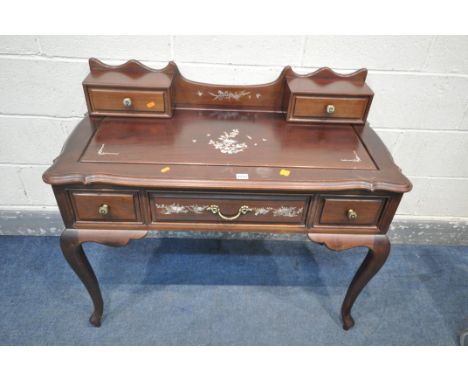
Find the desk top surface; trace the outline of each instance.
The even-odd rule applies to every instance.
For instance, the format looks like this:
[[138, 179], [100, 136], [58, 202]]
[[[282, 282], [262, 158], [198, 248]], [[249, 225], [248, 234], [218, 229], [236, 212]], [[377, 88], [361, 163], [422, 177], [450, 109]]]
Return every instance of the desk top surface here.
[[213, 166], [258, 167], [288, 169], [301, 168], [342, 169], [377, 169], [355, 130], [349, 125], [341, 125], [314, 126], [285, 124], [283, 115], [277, 114], [234, 112], [188, 112], [180, 111], [176, 119], [126, 119], [122, 118], [106, 119], [101, 122], [80, 159], [81, 162], [104, 163], [154, 164], [164, 166], [176, 165], [199, 166]]
[[123, 186], [165, 187], [170, 188], [262, 189], [292, 190], [297, 191], [359, 189], [405, 192], [411, 190], [411, 184], [401, 173], [383, 144], [369, 126], [295, 124], [287, 123], [281, 113], [222, 111], [201, 111], [177, 110], [172, 119], [114, 118], [84, 118], [68, 140], [61, 155], [44, 175], [44, 181], [55, 185], [74, 184], [109, 184]]

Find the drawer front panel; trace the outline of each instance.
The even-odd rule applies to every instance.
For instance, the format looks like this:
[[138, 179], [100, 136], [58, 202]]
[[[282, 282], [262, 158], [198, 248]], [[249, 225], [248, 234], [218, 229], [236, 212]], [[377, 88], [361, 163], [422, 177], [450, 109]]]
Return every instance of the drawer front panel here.
[[239, 223], [284, 224], [304, 225], [308, 199], [304, 197], [288, 197], [282, 198], [278, 197], [264, 198], [259, 197], [237, 196], [220, 197], [203, 195], [185, 196], [163, 196], [156, 194], [150, 194], [150, 202], [153, 222], [175, 222], [180, 221], [230, 223], [234, 224]]
[[137, 192], [129, 192], [81, 192], [73, 191], [71, 194], [72, 203], [75, 213], [77, 221], [82, 221], [95, 222], [99, 221], [108, 222], [141, 222]]
[[295, 96], [292, 114], [292, 118], [312, 118], [343, 119], [348, 119], [363, 120], [367, 108], [368, 98], [344, 98], [332, 97], [328, 98], [301, 96]]
[[93, 111], [100, 112], [123, 112], [130, 113], [134, 112], [155, 113], [162, 113], [166, 111], [165, 102], [165, 91], [146, 91], [140, 90], [136, 91], [126, 90], [118, 90], [94, 88], [89, 88], [88, 91], [91, 107]]
[[334, 226], [338, 225], [357, 226], [377, 226], [381, 213], [385, 203], [385, 199], [370, 199], [338, 198], [325, 198], [322, 202], [322, 207], [318, 223], [320, 225]]

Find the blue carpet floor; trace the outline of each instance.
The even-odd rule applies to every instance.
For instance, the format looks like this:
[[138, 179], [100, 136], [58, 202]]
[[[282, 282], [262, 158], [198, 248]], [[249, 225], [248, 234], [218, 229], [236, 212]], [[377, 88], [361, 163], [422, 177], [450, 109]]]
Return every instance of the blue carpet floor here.
[[340, 306], [347, 287], [366, 251], [362, 247], [337, 253], [310, 242], [291, 241], [194, 239], [149, 239], [131, 242], [128, 247], [114, 248], [86, 243], [84, 247], [100, 281], [105, 303], [105, 314], [102, 328], [96, 329], [87, 322], [91, 309], [91, 303], [82, 285], [66, 263], [60, 251], [58, 237], [0, 236], [0, 345], [456, 345], [460, 333], [468, 324], [468, 247], [408, 246], [395, 245], [385, 266], [363, 292], [354, 307], [355, 327], [348, 332], [342, 331], [339, 315]]

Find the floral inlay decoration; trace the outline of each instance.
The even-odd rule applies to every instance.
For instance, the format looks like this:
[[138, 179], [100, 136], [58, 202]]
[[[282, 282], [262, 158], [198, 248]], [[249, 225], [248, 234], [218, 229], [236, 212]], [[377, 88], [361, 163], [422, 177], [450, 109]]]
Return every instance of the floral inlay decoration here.
[[233, 92], [227, 91], [218, 90], [217, 94], [209, 92], [210, 95], [214, 97], [213, 100], [234, 100], [238, 101], [241, 97], [246, 96], [250, 94], [250, 92], [244, 90], [240, 91]]
[[[161, 213], [165, 215], [182, 214], [192, 213], [197, 214], [201, 214], [209, 211], [210, 205], [199, 205], [195, 204], [187, 205], [182, 205], [178, 203], [164, 204], [155, 203], [156, 209], [162, 210]], [[271, 213], [273, 216], [282, 217], [287, 217], [291, 218], [296, 217], [301, 215], [303, 211], [303, 207], [283, 206], [278, 207], [261, 207], [251, 208], [255, 216], [267, 215]]]
[[249, 147], [245, 142], [239, 142], [236, 138], [239, 134], [239, 129], [234, 129], [229, 132], [223, 132], [223, 134], [219, 136], [215, 142], [212, 138], [207, 144], [214, 146], [214, 148], [225, 154], [236, 154], [243, 151]]

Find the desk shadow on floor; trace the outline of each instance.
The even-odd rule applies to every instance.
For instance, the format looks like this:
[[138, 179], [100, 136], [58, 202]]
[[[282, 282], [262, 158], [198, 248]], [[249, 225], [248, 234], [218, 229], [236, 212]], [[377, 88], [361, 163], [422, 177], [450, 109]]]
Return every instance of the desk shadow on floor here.
[[[301, 287], [313, 296], [332, 319], [340, 326], [337, 306], [333, 306], [328, 289], [338, 286], [343, 287], [343, 295], [355, 269], [359, 261], [328, 250], [316, 244], [305, 242], [250, 240], [186, 239], [163, 238], [131, 242], [128, 247], [122, 248], [112, 255], [114, 249], [93, 245], [89, 252], [103, 252], [104, 256], [92, 256], [96, 262], [96, 270], [104, 291], [112, 284], [126, 284], [131, 286], [131, 294], [126, 301], [120, 301], [117, 306], [112, 307], [113, 301], [107, 301], [108, 314], [118, 314], [119, 306], [124, 305], [138, 309], [138, 303], [159, 290], [171, 285], [230, 286]], [[275, 297], [287, 299], [289, 295], [275, 288]]]

